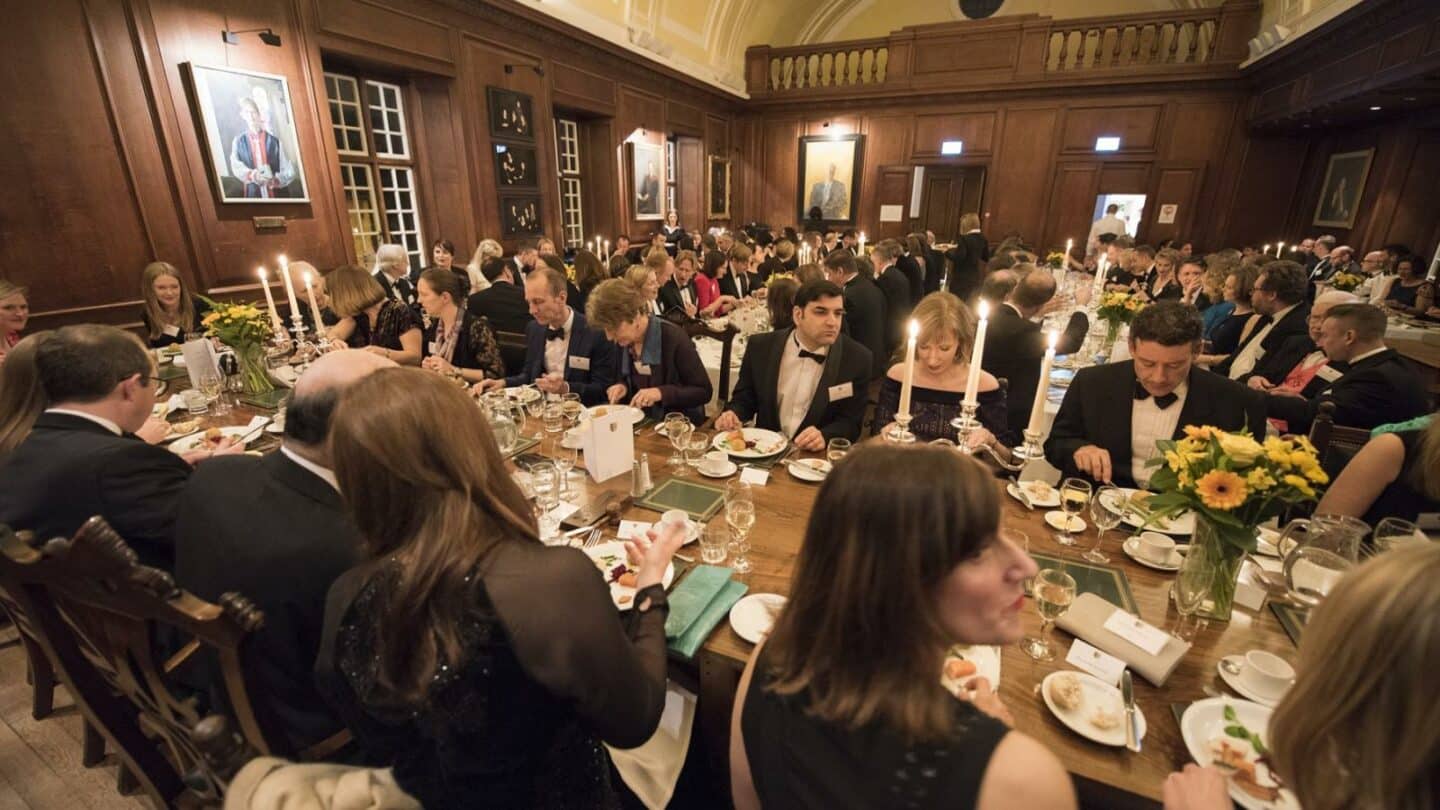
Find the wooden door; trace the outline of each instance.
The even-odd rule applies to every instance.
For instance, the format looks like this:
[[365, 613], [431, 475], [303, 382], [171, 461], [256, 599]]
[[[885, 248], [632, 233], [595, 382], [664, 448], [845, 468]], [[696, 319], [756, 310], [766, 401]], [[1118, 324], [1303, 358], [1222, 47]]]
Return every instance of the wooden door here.
[[979, 212], [981, 208], [986, 170], [985, 166], [926, 166], [921, 203], [921, 215], [915, 225], [915, 230], [932, 230], [942, 242], [957, 236], [960, 216], [966, 212]]

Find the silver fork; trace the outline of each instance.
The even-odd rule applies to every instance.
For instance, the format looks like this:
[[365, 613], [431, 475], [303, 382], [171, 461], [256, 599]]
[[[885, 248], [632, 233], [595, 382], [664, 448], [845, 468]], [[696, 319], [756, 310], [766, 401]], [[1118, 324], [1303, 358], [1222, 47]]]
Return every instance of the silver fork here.
[[600, 543], [602, 532], [601, 528], [595, 527], [587, 537], [584, 544], [584, 548], [591, 548], [598, 545]]

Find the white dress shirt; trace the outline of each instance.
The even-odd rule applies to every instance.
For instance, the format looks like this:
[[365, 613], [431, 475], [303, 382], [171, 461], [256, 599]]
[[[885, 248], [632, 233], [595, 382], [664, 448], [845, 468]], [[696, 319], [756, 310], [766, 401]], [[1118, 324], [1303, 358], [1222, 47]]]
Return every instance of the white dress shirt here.
[[1157, 454], [1156, 441], [1172, 439], [1177, 428], [1188, 390], [1188, 383], [1181, 383], [1173, 392], [1178, 398], [1166, 408], [1162, 409], [1158, 407], [1153, 396], [1142, 400], [1133, 400], [1132, 411], [1132, 445], [1131, 474], [1138, 488], [1145, 488], [1154, 469], [1147, 466], [1147, 462]]
[[545, 340], [544, 349], [544, 367], [547, 374], [554, 374], [563, 375], [566, 368], [566, 364], [569, 340], [574, 321], [574, 310], [567, 307], [569, 314], [562, 328], [565, 334], [563, 338]]
[[[780, 424], [785, 436], [793, 438], [801, 426], [813, 400], [823, 369], [823, 363], [799, 356], [802, 347], [796, 333], [792, 331], [781, 358], [778, 380], [777, 405]], [[828, 350], [821, 350], [816, 354], [828, 354]]]
[[304, 469], [320, 478], [338, 492], [338, 481], [333, 471], [301, 456], [282, 444], [280, 451], [285, 457]]
[[105, 428], [110, 432], [117, 436], [122, 436], [124, 433], [119, 425], [105, 418], [92, 414], [74, 410], [61, 408], [48, 408], [44, 413], [52, 413], [68, 415], [88, 420]]
[[1233, 361], [1229, 373], [1230, 379], [1236, 380], [1252, 371], [1260, 359], [1264, 357], [1265, 351], [1261, 344], [1279, 321], [1291, 312], [1299, 304], [1293, 304], [1276, 312], [1272, 317], [1269, 323], [1260, 328], [1259, 332], [1242, 348]]

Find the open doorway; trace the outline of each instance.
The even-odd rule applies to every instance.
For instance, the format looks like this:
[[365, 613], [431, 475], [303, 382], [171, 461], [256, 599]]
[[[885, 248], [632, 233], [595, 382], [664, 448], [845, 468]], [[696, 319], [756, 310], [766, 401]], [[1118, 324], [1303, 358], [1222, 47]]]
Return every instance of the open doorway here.
[[1106, 216], [1106, 210], [1112, 204], [1118, 207], [1117, 215], [1125, 224], [1125, 231], [1127, 235], [1133, 238], [1137, 235], [1139, 226], [1142, 221], [1147, 195], [1141, 194], [1101, 194], [1096, 197], [1096, 202], [1092, 218], [1092, 222]]

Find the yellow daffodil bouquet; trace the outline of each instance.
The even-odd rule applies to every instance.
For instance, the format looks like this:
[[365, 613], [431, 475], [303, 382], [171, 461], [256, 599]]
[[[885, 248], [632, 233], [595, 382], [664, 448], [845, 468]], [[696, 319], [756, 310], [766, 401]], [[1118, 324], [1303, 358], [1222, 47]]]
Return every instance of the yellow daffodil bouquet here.
[[1255, 551], [1257, 526], [1290, 506], [1316, 500], [1330, 478], [1321, 467], [1317, 451], [1305, 437], [1269, 437], [1259, 442], [1246, 431], [1228, 432], [1209, 426], [1186, 426], [1184, 438], [1157, 442], [1161, 454], [1149, 463], [1157, 467], [1148, 484], [1159, 493], [1147, 501], [1152, 520], [1176, 515], [1189, 509], [1196, 513], [1199, 523], [1208, 522], [1220, 540], [1238, 554]]
[[796, 276], [792, 273], [784, 272], [777, 272], [772, 274], [766, 279], [765, 286], [767, 289], [779, 280], [784, 279], [796, 280]]
[[1108, 323], [1117, 324], [1127, 324], [1131, 322], [1139, 311], [1144, 308], [1146, 302], [1137, 295], [1119, 291], [1105, 292], [1101, 297], [1099, 306], [1096, 311], [1097, 318]]
[[265, 343], [272, 335], [271, 319], [263, 310], [251, 303], [218, 302], [202, 297], [212, 309], [201, 319], [207, 336], [215, 338], [233, 350], [237, 358], [242, 384], [247, 393], [255, 394], [274, 390], [266, 369]]
[[1062, 268], [1066, 266], [1066, 257], [1064, 251], [1050, 251], [1045, 258], [1045, 266], [1054, 269]]
[[1341, 272], [1332, 277], [1327, 283], [1335, 289], [1347, 292], [1352, 292], [1360, 286], [1365, 280], [1363, 276], [1351, 273]]

